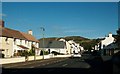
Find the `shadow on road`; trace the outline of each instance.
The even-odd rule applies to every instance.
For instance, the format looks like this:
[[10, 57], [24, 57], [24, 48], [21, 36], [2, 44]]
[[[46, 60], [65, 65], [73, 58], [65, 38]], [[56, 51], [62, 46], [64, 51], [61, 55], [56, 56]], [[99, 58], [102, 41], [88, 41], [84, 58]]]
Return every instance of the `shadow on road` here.
[[89, 68], [56, 68], [58, 67], [54, 68], [3, 68], [2, 70], [2, 74], [10, 74], [8, 73], [15, 74], [19, 74], [17, 73], [22, 74], [26, 73], [24, 74], [31, 73], [39, 74], [42, 73], [47, 74], [47, 73], [51, 74], [52, 72], [52, 74], [56, 73], [54, 74], [59, 73], [67, 73], [65, 74], [69, 73], [73, 73], [88, 74], [106, 74], [104, 73], [108, 74], [112, 74], [113, 66], [112, 68], [112, 63], [110, 61], [106, 61], [104, 62], [101, 57], [95, 57], [91, 59], [85, 59], [85, 63], [86, 61], [89, 65], [90, 64], [91, 67]]
[[[42, 74], [42, 73], [47, 74], [47, 73], [52, 74], [50, 73], [54, 74], [55, 72], [55, 74], [60, 73], [58, 74], [63, 73], [67, 73], [65, 74], [70, 73], [75, 73], [79, 74], [77, 73], [82, 74], [120, 74], [118, 73], [114, 73], [113, 70], [113, 62], [114, 64], [113, 60], [115, 59], [115, 56], [112, 57], [112, 59], [106, 61], [102, 59], [104, 58], [100, 56], [92, 56], [94, 57], [89, 58], [91, 57], [87, 58], [84, 58], [86, 59], [83, 58], [81, 59], [83, 59], [85, 60], [84, 61], [90, 65], [90, 68], [56, 68], [58, 67], [54, 68], [16, 68], [18, 69], [14, 68], [3, 68], [2, 70], [2, 74], [11, 74], [9, 73], [14, 74], [24, 74], [25, 72], [25, 74], [29, 73]], [[119, 63], [117, 65], [120, 63], [116, 62]]]
[[98, 73], [105, 74], [113, 74], [113, 66], [111, 61], [110, 60], [106, 61], [103, 61], [102, 57], [100, 56], [95, 56], [94, 58], [90, 59], [85, 59], [85, 60], [91, 67], [89, 71], [96, 74]]
[[78, 73], [85, 74], [89, 74], [89, 70], [88, 69], [84, 69], [80, 68], [82, 69], [78, 68], [31, 68], [17, 69], [14, 68], [10, 69], [3, 69], [3, 72], [1, 73], [6, 74], [10, 74], [8, 73], [15, 74], [19, 74], [17, 73], [22, 74], [26, 73], [24, 74], [31, 73], [29, 74], [33, 73], [38, 74], [42, 73], [46, 74], [50, 73], [49, 74], [53, 73], [51, 74], [58, 73]]

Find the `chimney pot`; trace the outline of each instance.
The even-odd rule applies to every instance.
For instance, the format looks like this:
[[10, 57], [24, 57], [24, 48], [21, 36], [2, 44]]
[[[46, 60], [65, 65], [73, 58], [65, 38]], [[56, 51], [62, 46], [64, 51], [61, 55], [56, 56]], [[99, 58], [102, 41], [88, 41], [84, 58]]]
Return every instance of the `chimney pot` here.
[[31, 29], [30, 31], [29, 29], [28, 34], [32, 35], [33, 34]]

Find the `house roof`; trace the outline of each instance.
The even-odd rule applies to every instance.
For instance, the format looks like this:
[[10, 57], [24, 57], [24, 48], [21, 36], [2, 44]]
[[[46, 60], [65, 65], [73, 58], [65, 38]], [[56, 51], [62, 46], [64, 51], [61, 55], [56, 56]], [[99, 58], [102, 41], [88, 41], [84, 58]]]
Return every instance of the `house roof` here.
[[25, 33], [15, 30], [9, 28], [1, 27], [0, 28], [0, 36], [5, 37], [17, 38], [20, 39], [32, 41], [39, 42], [35, 37], [29, 34]]
[[35, 48], [36, 49], [40, 49], [34, 45], [31, 46]]
[[43, 44], [43, 40], [40, 40], [39, 47], [41, 48], [45, 47], [43, 48], [64, 48], [65, 44], [64, 42], [53, 40], [54, 41], [44, 40], [44, 47]]
[[113, 43], [109, 44], [109, 45], [104, 47], [104, 49], [111, 49], [118, 48], [117, 44]]
[[0, 28], [0, 29], [2, 33], [0, 33], [0, 36], [10, 37], [14, 38], [25, 39], [26, 41], [26, 39], [19, 31], [7, 28], [4, 27]]
[[22, 45], [16, 45], [22, 48], [23, 49], [29, 49], [29, 48]]
[[31, 35], [26, 33], [20, 32], [27, 40], [32, 41], [39, 42], [36, 38]]

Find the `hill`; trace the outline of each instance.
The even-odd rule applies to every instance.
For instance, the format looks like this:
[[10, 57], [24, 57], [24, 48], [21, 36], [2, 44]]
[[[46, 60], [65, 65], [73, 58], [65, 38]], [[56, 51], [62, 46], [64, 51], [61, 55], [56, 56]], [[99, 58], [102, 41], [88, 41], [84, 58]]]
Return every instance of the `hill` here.
[[[90, 39], [79, 36], [68, 36], [64, 37], [54, 37], [44, 38], [44, 39], [49, 41], [53, 40], [57, 40], [62, 39], [60, 38], [67, 40], [65, 41], [73, 40], [78, 43], [81, 41], [87, 40], [91, 40]], [[39, 40], [43, 40], [41, 39], [43, 38], [39, 39]]]
[[[43, 39], [46, 41], [50, 41], [57, 40], [61, 39], [61, 38], [66, 40], [66, 41], [70, 40], [74, 40], [77, 44], [78, 43], [86, 49], [91, 50], [92, 48], [93, 47], [103, 39], [89, 39], [84, 37], [78, 36], [67, 36], [65, 37], [53, 37]], [[43, 40], [41, 39], [43, 38], [39, 39], [39, 41]]]

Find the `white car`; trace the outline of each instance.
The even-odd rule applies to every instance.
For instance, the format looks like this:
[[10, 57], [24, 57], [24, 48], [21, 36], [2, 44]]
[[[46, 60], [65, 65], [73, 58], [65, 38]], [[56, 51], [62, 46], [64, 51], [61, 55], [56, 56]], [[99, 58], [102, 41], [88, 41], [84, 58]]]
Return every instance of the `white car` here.
[[80, 58], [81, 56], [81, 54], [77, 54], [79, 53], [75, 54], [72, 54], [72, 58]]

